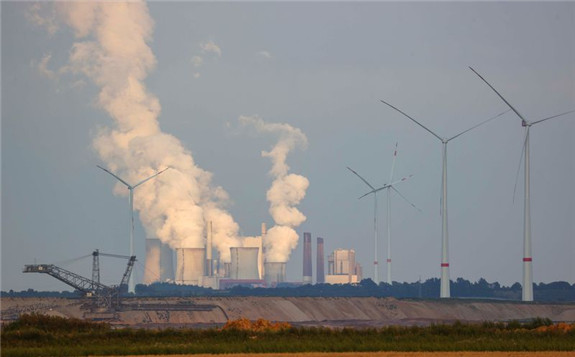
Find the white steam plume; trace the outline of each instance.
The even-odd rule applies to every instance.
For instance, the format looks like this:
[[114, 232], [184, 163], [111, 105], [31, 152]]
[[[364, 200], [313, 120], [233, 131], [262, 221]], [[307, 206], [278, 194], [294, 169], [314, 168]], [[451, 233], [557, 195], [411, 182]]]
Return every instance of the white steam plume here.
[[294, 229], [307, 219], [296, 207], [305, 196], [310, 181], [305, 177], [295, 174], [288, 174], [289, 167], [286, 163], [286, 158], [290, 151], [299, 146], [305, 149], [307, 145], [307, 138], [301, 130], [288, 124], [276, 123], [267, 123], [257, 116], [242, 116], [238, 119], [242, 125], [251, 125], [259, 132], [279, 135], [279, 140], [270, 152], [263, 151], [261, 156], [268, 157], [272, 160], [272, 168], [269, 173], [275, 178], [271, 187], [267, 192], [267, 199], [270, 203], [269, 213], [277, 224], [266, 233], [264, 244], [266, 262], [287, 262], [291, 252], [296, 246], [299, 236]]
[[[145, 2], [56, 2], [54, 5], [60, 18], [73, 29], [78, 40], [73, 46], [66, 70], [89, 78], [100, 90], [96, 103], [114, 119], [114, 127], [100, 129], [93, 142], [95, 150], [111, 171], [116, 172], [130, 183], [135, 183], [168, 166], [172, 169], [136, 189], [134, 203], [149, 237], [157, 237], [174, 248], [185, 247], [202, 247], [206, 221], [213, 221], [213, 240], [221, 255], [223, 261], [230, 261], [229, 246], [239, 246], [237, 235], [238, 226], [230, 215], [221, 207], [228, 199], [224, 189], [211, 187], [211, 174], [196, 165], [190, 152], [186, 150], [178, 139], [161, 131], [158, 120], [161, 108], [157, 97], [147, 91], [144, 81], [148, 74], [156, 66], [156, 59], [148, 43], [152, 39], [153, 23]], [[116, 194], [126, 194], [126, 188], [119, 183], [115, 188]]]

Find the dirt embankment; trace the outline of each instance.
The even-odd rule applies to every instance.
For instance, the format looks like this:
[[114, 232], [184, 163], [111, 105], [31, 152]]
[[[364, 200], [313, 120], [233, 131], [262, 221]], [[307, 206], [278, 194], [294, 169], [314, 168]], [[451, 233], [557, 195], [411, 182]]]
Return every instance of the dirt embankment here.
[[0, 298], [2, 320], [11, 320], [23, 313], [35, 312], [54, 315], [80, 318], [113, 319], [114, 323], [125, 325], [152, 326], [220, 325], [228, 320], [243, 317], [253, 320], [260, 318], [272, 321], [286, 321], [296, 325], [327, 326], [374, 326], [397, 325], [425, 325], [434, 322], [452, 322], [457, 320], [471, 322], [521, 320], [527, 320], [537, 317], [548, 318], [554, 321], [575, 322], [575, 304], [547, 304], [508, 302], [454, 300], [399, 300], [392, 298], [350, 298], [242, 297], [209, 297], [207, 298], [133, 298], [124, 300], [124, 309], [113, 314], [93, 313], [83, 307], [85, 301], [74, 299], [46, 298]]

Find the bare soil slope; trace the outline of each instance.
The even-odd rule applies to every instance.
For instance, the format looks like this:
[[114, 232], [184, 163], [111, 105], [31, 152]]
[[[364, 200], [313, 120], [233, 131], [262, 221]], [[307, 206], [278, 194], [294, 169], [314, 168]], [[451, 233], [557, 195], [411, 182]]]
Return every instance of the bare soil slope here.
[[260, 297], [206, 297], [202, 298], [133, 298], [124, 300], [124, 309], [113, 314], [90, 311], [83, 305], [86, 301], [74, 299], [50, 298], [0, 298], [2, 320], [11, 320], [17, 318], [20, 314], [33, 312], [79, 318], [109, 319], [116, 324], [144, 327], [157, 327], [201, 325], [221, 325], [229, 319], [247, 318], [251, 320], [262, 318], [272, 321], [285, 321], [297, 325], [324, 326], [359, 326], [412, 325], [424, 325], [436, 322], [452, 322], [457, 320], [470, 322], [493, 321], [526, 320], [538, 317], [559, 321], [575, 322], [575, 304], [548, 304], [509, 302], [455, 300], [400, 300], [392, 298], [350, 298]]

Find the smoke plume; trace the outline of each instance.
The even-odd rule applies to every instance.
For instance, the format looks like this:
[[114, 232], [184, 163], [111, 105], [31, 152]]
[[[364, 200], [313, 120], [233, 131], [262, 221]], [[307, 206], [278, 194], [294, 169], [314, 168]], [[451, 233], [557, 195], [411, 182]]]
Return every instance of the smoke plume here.
[[[186, 150], [178, 139], [161, 131], [158, 121], [161, 107], [157, 97], [148, 92], [144, 81], [156, 64], [156, 59], [148, 43], [152, 40], [153, 24], [146, 4], [142, 2], [55, 2], [54, 6], [59, 18], [74, 31], [77, 41], [72, 47], [66, 72], [87, 76], [100, 90], [95, 103], [113, 118], [113, 126], [99, 129], [92, 146], [106, 166], [129, 183], [134, 184], [166, 167], [171, 169], [135, 189], [134, 207], [140, 211], [140, 218], [149, 237], [157, 237], [174, 248], [202, 247], [206, 221], [213, 221], [213, 240], [224, 262], [230, 260], [229, 246], [238, 246], [238, 226], [229, 213], [223, 208], [228, 198], [224, 190], [211, 184], [212, 174], [196, 166], [190, 151]], [[126, 195], [126, 188], [118, 183], [114, 190], [116, 194]]]
[[294, 229], [306, 220], [305, 215], [301, 212], [296, 207], [305, 196], [310, 181], [305, 177], [295, 174], [288, 174], [290, 168], [286, 163], [286, 158], [290, 151], [299, 146], [304, 149], [307, 147], [307, 138], [301, 130], [288, 124], [276, 123], [268, 123], [256, 116], [242, 116], [238, 119], [242, 125], [253, 126], [259, 133], [271, 133], [279, 136], [277, 143], [269, 152], [263, 151], [261, 156], [270, 158], [272, 162], [272, 168], [269, 173], [274, 179], [271, 187], [267, 192], [267, 199], [270, 203], [269, 211], [276, 225], [267, 232], [264, 243], [266, 262], [287, 262], [291, 252], [296, 246], [299, 236]]

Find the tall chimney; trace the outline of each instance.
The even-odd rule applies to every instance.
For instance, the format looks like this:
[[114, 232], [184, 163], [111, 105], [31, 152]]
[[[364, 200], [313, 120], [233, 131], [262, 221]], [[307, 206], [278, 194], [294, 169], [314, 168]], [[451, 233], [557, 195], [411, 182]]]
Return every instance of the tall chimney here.
[[321, 284], [321, 283], [325, 283], [324, 260], [324, 239], [320, 237], [317, 237], [317, 251], [316, 266], [317, 264], [316, 271], [316, 283]]
[[312, 284], [312, 254], [311, 237], [311, 233], [307, 232], [304, 232], [304, 237], [303, 268], [303, 284]]

